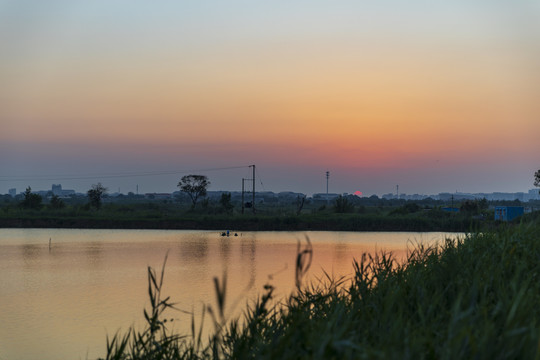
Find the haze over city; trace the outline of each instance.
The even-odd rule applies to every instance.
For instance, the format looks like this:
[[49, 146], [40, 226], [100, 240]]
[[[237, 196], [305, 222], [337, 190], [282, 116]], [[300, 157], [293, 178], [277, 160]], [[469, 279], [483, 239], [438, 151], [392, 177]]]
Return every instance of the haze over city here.
[[326, 191], [325, 171], [330, 171], [330, 191], [336, 193], [361, 191], [366, 195], [393, 192], [398, 183], [402, 192], [424, 194], [444, 192], [514, 192], [531, 190], [534, 171], [539, 169], [540, 102], [540, 3], [535, 1], [369, 2], [282, 1], [266, 2], [230, 1], [165, 2], [158, 5], [140, 1], [0, 1], [0, 195], [13, 188], [49, 189], [54, 182], [83, 193], [98, 181], [114, 192], [172, 192], [182, 175], [195, 172], [207, 175], [212, 183], [210, 190], [240, 190], [242, 178], [252, 177], [248, 165], [257, 164], [257, 188], [270, 191], [295, 191], [309, 194]]

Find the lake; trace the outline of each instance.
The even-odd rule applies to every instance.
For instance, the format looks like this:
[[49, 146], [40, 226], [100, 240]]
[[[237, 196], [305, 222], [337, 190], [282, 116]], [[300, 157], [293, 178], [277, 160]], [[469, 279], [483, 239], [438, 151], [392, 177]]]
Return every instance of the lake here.
[[[227, 275], [227, 312], [231, 317], [242, 311], [246, 303], [261, 293], [264, 284], [269, 283], [275, 286], [276, 297], [284, 297], [294, 290], [295, 263], [298, 242], [305, 244], [308, 237], [313, 245], [313, 261], [306, 282], [323, 276], [325, 272], [334, 276], [347, 276], [352, 274], [352, 261], [367, 252], [391, 251], [399, 259], [403, 259], [408, 249], [416, 243], [430, 244], [459, 234], [439, 233], [369, 232], [248, 232], [226, 237], [215, 231], [38, 229], [0, 229], [0, 359], [94, 359], [105, 356], [106, 336], [113, 336], [119, 329], [122, 334], [131, 326], [141, 329], [144, 325], [143, 309], [148, 305], [147, 267], [151, 266], [159, 273], [167, 255], [163, 294], [170, 297], [179, 309], [194, 313], [198, 322], [204, 304], [216, 305], [212, 278]], [[188, 332], [191, 315], [175, 311], [166, 313], [175, 331]], [[205, 329], [210, 329], [210, 323], [205, 323]]]

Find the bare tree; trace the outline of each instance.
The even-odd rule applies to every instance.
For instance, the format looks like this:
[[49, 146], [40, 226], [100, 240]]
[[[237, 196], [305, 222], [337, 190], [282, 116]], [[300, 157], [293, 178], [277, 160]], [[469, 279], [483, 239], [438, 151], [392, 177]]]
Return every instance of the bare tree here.
[[206, 196], [207, 192], [207, 187], [211, 184], [206, 175], [187, 175], [183, 176], [177, 186], [179, 187], [181, 191], [186, 193], [191, 198], [192, 204], [192, 208], [194, 208], [199, 198]]
[[536, 171], [534, 175], [535, 180], [534, 182], [534, 186], [539, 187], [540, 187], [540, 169]]

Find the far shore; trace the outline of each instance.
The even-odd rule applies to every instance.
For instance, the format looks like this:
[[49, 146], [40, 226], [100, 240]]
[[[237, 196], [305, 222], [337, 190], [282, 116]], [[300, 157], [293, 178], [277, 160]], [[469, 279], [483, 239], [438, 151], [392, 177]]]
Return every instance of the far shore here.
[[236, 217], [228, 219], [223, 217], [205, 217], [186, 219], [127, 219], [79, 218], [65, 217], [51, 218], [47, 217], [37, 218], [0, 218], [0, 228], [45, 228], [100, 229], [153, 229], [174, 230], [265, 231], [401, 231], [426, 232], [436, 231], [449, 232], [464, 232], [479, 228], [479, 223], [459, 221], [442, 223], [420, 219], [412, 219], [405, 217], [388, 217], [334, 216], [323, 219], [306, 217], [263, 217], [251, 216], [246, 218]]

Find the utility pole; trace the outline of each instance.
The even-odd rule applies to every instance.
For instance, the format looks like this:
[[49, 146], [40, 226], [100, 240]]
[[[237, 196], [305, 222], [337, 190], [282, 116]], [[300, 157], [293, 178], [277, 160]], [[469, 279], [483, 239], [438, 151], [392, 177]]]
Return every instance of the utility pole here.
[[254, 215], [256, 211], [255, 206], [255, 190], [256, 192], [255, 185], [256, 187], [255, 182], [256, 170], [255, 165], [250, 165], [248, 166], [253, 168], [252, 178], [250, 179], [242, 178], [242, 214], [244, 213], [245, 203], [244, 195], [245, 191], [245, 180], [252, 181], [252, 210]]
[[255, 208], [255, 165], [251, 165], [249, 166], [253, 168], [253, 172], [252, 179], [253, 183], [252, 206], [253, 213], [254, 215], [256, 211]]
[[243, 177], [242, 180], [242, 200], [241, 198], [242, 204], [242, 209], [241, 213], [244, 214], [244, 209], [245, 205], [244, 194], [245, 190], [244, 189], [244, 183], [245, 179]]
[[399, 185], [396, 185], [396, 194], [398, 201], [399, 199]]
[[329, 171], [326, 171], [326, 200], [327, 206], [329, 203], [329, 178], [330, 174]]

